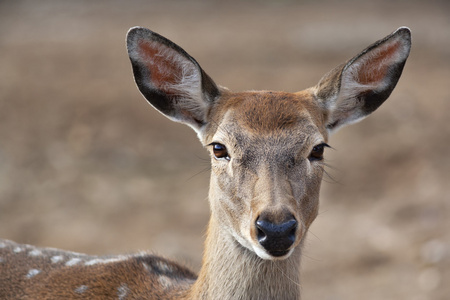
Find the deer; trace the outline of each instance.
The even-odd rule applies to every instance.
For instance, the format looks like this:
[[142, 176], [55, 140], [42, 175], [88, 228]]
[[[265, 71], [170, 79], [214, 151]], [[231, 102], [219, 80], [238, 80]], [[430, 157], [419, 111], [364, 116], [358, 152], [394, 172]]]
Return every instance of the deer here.
[[50, 248], [42, 248], [0, 239], [0, 299], [282, 299], [301, 299], [300, 265], [303, 245], [309, 229], [319, 212], [319, 192], [324, 171], [324, 154], [330, 134], [344, 126], [362, 120], [378, 108], [391, 94], [401, 75], [411, 47], [411, 33], [407, 27], [402, 27], [375, 43], [322, 77], [316, 86], [295, 93], [266, 90], [235, 92], [216, 84], [200, 66], [198, 62], [179, 46], [161, 35], [142, 27], [132, 27], [127, 34], [127, 49], [137, 87], [146, 100], [158, 111], [170, 119], [191, 126], [211, 157], [211, 170], [209, 194], [210, 213], [201, 268], [198, 275], [186, 267], [168, 259], [146, 252], [134, 254], [109, 256], [93, 256]]

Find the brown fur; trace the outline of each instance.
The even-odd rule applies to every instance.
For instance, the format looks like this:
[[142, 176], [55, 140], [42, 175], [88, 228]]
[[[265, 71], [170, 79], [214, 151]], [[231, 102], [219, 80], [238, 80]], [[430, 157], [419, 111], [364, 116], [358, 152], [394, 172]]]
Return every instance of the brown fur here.
[[[146, 299], [171, 298], [182, 295], [195, 280], [197, 276], [189, 270], [169, 260], [146, 253], [117, 257], [104, 257], [92, 256], [55, 249], [39, 248], [28, 245], [22, 245], [6, 240], [0, 240], [0, 256], [2, 260], [0, 264], [0, 299], [106, 299], [117, 299], [121, 292], [127, 295], [125, 299]], [[39, 270], [37, 274], [31, 276], [30, 270]], [[85, 291], [79, 288], [85, 286]], [[100, 262], [93, 264], [96, 260]]]

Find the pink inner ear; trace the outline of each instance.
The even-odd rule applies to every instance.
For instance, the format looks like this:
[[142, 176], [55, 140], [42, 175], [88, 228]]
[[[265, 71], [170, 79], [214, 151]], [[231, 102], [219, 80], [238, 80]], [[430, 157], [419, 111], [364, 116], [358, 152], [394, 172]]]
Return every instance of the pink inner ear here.
[[177, 84], [182, 74], [182, 67], [174, 61], [174, 57], [170, 53], [170, 49], [155, 43], [150, 43], [143, 40], [138, 42], [139, 55], [142, 59], [142, 61], [150, 72], [150, 84], [159, 89], [164, 90], [164, 87]]
[[358, 82], [363, 85], [370, 85], [379, 83], [384, 80], [387, 74], [389, 67], [401, 44], [398, 40], [395, 42], [387, 45], [381, 49], [376, 51], [374, 54], [370, 54], [370, 58], [366, 61], [362, 63], [361, 68], [359, 69], [357, 81]]

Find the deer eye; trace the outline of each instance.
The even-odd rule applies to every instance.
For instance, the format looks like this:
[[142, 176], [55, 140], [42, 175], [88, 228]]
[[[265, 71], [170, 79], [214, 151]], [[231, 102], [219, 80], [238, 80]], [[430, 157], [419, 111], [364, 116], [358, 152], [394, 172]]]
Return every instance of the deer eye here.
[[324, 148], [327, 147], [331, 147], [325, 143], [321, 143], [321, 144], [314, 146], [308, 158], [311, 161], [318, 161], [323, 160]]
[[216, 159], [221, 159], [230, 160], [230, 156], [229, 156], [227, 148], [222, 144], [218, 143], [211, 143], [213, 144], [209, 144], [213, 147], [213, 153]]

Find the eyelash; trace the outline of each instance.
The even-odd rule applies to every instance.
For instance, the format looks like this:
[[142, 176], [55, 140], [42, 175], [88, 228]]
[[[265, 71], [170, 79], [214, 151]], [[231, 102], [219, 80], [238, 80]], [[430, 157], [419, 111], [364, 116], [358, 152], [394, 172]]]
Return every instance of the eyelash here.
[[331, 148], [328, 144], [324, 143], [322, 143], [313, 147], [313, 148], [308, 158], [311, 161], [319, 161], [323, 160], [324, 148]]

